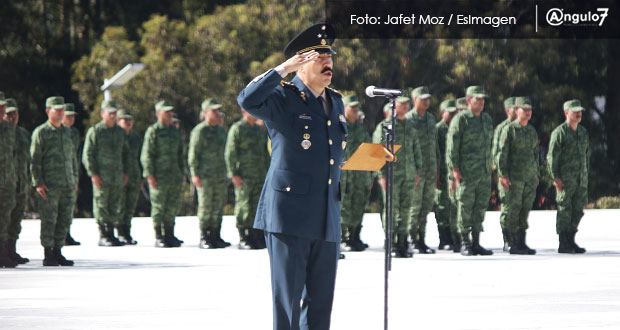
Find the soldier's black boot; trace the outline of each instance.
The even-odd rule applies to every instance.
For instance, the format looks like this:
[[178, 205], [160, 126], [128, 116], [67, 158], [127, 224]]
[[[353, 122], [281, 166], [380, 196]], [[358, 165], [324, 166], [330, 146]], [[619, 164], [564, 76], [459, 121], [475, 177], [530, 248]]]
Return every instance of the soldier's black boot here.
[[351, 251], [350, 239], [349, 234], [348, 227], [342, 224], [341, 229], [341, 238], [340, 251], [344, 251], [347, 252]]
[[466, 256], [473, 256], [474, 252], [472, 247], [472, 243], [469, 232], [466, 232], [461, 234], [462, 242], [460, 251], [461, 255]]
[[510, 246], [511, 238], [511, 233], [506, 229], [502, 229], [503, 239], [504, 244], [503, 247], [503, 252], [509, 252], [510, 250], [511, 244]]
[[44, 248], [44, 253], [43, 266], [59, 266], [59, 264], [56, 258], [54, 249], [52, 248], [46, 248], [48, 247]]
[[181, 240], [174, 235], [175, 225], [175, 223], [171, 223], [173, 224], [166, 226], [166, 228], [169, 228], [170, 235], [170, 239], [174, 246], [172, 247], [180, 247], [184, 242], [185, 241]]
[[558, 234], [559, 242], [558, 253], [563, 253], [572, 254], [576, 253], [575, 250], [569, 242], [568, 233], [568, 232], [563, 231], [565, 232], [561, 232]]
[[213, 227], [213, 230], [216, 238], [220, 245], [223, 245], [223, 247], [227, 247], [231, 246], [231, 243], [223, 240], [221, 236], [221, 226], [217, 226], [219, 227]]
[[211, 230], [211, 227], [205, 229], [201, 229], [201, 239], [199, 244], [199, 248], [204, 249], [214, 249], [218, 248], [218, 246], [213, 240], [213, 234]]
[[490, 249], [486, 249], [480, 245], [479, 239], [480, 235], [480, 232], [474, 231], [472, 233], [472, 249], [474, 253], [474, 255], [481, 255], [485, 256], [486, 255], [492, 255], [493, 253]]
[[355, 227], [355, 235], [357, 239], [359, 245], [363, 246], [364, 250], [370, 246], [361, 240], [361, 230], [362, 228], [361, 224]]
[[126, 244], [122, 242], [115, 236], [114, 230], [114, 226], [111, 224], [105, 224], [106, 236], [111, 245], [108, 246], [123, 246]]
[[128, 225], [121, 225], [117, 227], [117, 232], [119, 241], [127, 245], [135, 245], [138, 243], [131, 237], [130, 232], [130, 226]]
[[510, 255], [511, 254], [520, 255], [526, 255], [528, 254], [528, 250], [524, 247], [522, 242], [521, 239], [521, 233], [518, 231], [512, 231], [514, 232], [510, 232], [511, 237], [512, 237], [510, 241], [511, 243], [509, 250]]
[[250, 237], [248, 231], [249, 228], [241, 227], [242, 228], [238, 228], [238, 229], [240, 240], [238, 248], [242, 250], [252, 249], [252, 246], [250, 241]]
[[453, 248], [453, 244], [452, 238], [449, 227], [438, 228], [439, 236], [439, 241], [438, 250], [445, 250], [443, 249], [449, 250]]
[[416, 241], [414, 249], [416, 249], [422, 254], [434, 254], [435, 250], [429, 247], [425, 244], [425, 231], [419, 231], [418, 236], [418, 240]]
[[536, 254], [536, 250], [535, 249], [531, 249], [526, 243], [526, 230], [520, 230], [519, 235], [520, 233], [520, 241], [522, 248], [524, 248], [527, 252], [528, 255], [534, 255]]
[[460, 253], [461, 249], [461, 235], [457, 232], [453, 232], [451, 231], [453, 245], [452, 246], [452, 251], [455, 253]]
[[176, 247], [180, 247], [181, 245], [180, 241], [174, 236], [174, 226], [173, 224], [169, 224], [164, 226], [164, 235], [163, 239], [165, 244], [165, 247], [176, 248]]
[[405, 234], [398, 234], [397, 236], [395, 248], [395, 252], [394, 257], [399, 258], [409, 258], [413, 257], [413, 250], [412, 250], [407, 238], [408, 238], [408, 234], [404, 233]]
[[72, 266], [74, 265], [74, 261], [66, 259], [62, 254], [61, 252], [61, 248], [53, 248], [53, 252], [57, 262], [60, 266]]
[[349, 243], [352, 252], [353, 251], [360, 252], [365, 250], [366, 248], [365, 244], [362, 242], [359, 236], [360, 234], [361, 226], [359, 227], [349, 227], [348, 230], [350, 234]]
[[8, 257], [13, 260], [19, 264], [24, 264], [30, 261], [29, 260], [28, 258], [24, 258], [16, 252], [16, 240], [7, 240]]
[[162, 234], [161, 225], [155, 225], [154, 228], [156, 240], [155, 243], [155, 247], [160, 248], [167, 247]]
[[9, 255], [6, 241], [0, 241], [0, 268], [15, 268], [18, 264], [18, 263], [9, 257]]
[[113, 246], [113, 242], [109, 239], [106, 225], [104, 224], [98, 224], [100, 237], [98, 244], [98, 246], [103, 246], [105, 247], [109, 246]]
[[71, 232], [67, 232], [67, 235], [65, 241], [65, 245], [72, 246], [77, 245], [81, 245], [81, 243], [73, 239], [70, 233]]
[[570, 243], [577, 254], [581, 254], [586, 252], [586, 249], [578, 246], [575, 241], [575, 238], [577, 231], [571, 231], [567, 233], [570, 240]]

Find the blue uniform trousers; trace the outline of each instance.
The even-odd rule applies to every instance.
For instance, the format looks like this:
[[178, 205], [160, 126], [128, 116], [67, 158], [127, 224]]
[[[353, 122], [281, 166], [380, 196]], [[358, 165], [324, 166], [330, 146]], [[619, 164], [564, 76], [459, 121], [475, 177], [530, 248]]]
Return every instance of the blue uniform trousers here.
[[273, 307], [274, 330], [327, 330], [330, 326], [330, 321], [335, 285], [336, 272], [339, 255], [339, 243], [300, 237], [285, 234], [265, 232], [266, 243], [270, 258]]

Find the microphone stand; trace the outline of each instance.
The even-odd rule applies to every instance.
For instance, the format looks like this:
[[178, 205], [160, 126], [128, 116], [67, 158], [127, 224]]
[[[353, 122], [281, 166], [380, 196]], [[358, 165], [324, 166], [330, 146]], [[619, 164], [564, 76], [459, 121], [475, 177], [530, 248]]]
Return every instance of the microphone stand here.
[[[389, 160], [386, 165], [386, 187], [385, 196], [386, 194], [385, 207], [386, 212], [385, 219], [386, 224], [385, 233], [385, 248], [384, 281], [384, 330], [388, 330], [388, 293], [389, 271], [391, 271], [392, 246], [393, 230], [393, 188], [394, 162]], [[394, 127], [396, 118], [395, 111], [395, 96], [387, 96], [390, 100], [392, 109], [390, 121], [383, 124], [383, 128], [386, 140], [386, 149], [394, 156], [395, 131]]]

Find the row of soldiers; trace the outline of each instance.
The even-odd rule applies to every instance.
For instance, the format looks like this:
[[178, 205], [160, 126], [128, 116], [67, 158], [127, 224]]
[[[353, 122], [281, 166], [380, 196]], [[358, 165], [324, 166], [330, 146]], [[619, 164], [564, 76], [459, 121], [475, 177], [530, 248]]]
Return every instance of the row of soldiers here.
[[[17, 253], [16, 246], [25, 207], [28, 188], [33, 185], [37, 193], [37, 206], [41, 220], [40, 242], [44, 248], [43, 266], [72, 266], [74, 262], [65, 258], [60, 250], [67, 244], [80, 245], [68, 234], [76, 202], [80, 158], [93, 184], [93, 210], [100, 233], [99, 246], [120, 246], [138, 244], [131, 236], [131, 223], [143, 178], [148, 182], [153, 222], [157, 247], [179, 247], [183, 242], [174, 235], [175, 219], [183, 193], [185, 163], [184, 144], [172, 106], [168, 101], [160, 101], [155, 106], [157, 121], [148, 128], [143, 141], [133, 130], [133, 117], [130, 111], [119, 108], [114, 100], [103, 100], [101, 107], [101, 121], [87, 130], [83, 151], [79, 152], [80, 134], [73, 126], [76, 114], [73, 104], [65, 102], [62, 96], [49, 97], [46, 101], [47, 121], [35, 129], [31, 136], [26, 130], [18, 126], [18, 109], [15, 99], [6, 99], [0, 91], [0, 132], [3, 143], [0, 152], [0, 164], [3, 168], [0, 189], [0, 267], [12, 267], [30, 261]], [[198, 213], [201, 235], [200, 248], [223, 248], [231, 245], [220, 237], [223, 210], [227, 196], [229, 177], [235, 186], [235, 213], [241, 239], [240, 249], [257, 249], [266, 248], [262, 232], [251, 228], [260, 191], [269, 163], [266, 128], [256, 119], [243, 110], [243, 118], [232, 125], [228, 132], [222, 127], [221, 104], [213, 97], [202, 102], [201, 123], [192, 130], [188, 154], [188, 161], [192, 181], [198, 191]]]
[[[510, 97], [503, 102], [507, 118], [494, 129], [491, 117], [483, 112], [486, 94], [481, 86], [469, 86], [464, 98], [444, 100], [440, 105], [441, 119], [438, 123], [429, 110], [431, 94], [425, 85], [412, 89], [411, 98], [402, 96], [395, 99], [395, 143], [402, 146], [394, 166], [393, 198], [394, 240], [393, 254], [397, 257], [410, 258], [416, 249], [421, 253], [436, 253], [425, 242], [427, 216], [434, 207], [439, 234], [439, 249], [451, 249], [464, 255], [492, 255], [492, 251], [480, 246], [480, 234], [483, 230], [483, 221], [491, 194], [492, 176], [498, 177], [498, 190], [502, 202], [500, 220], [504, 238], [504, 251], [514, 254], [536, 254], [526, 243], [529, 213], [534, 201], [540, 175], [538, 134], [531, 124], [532, 106], [529, 97]], [[558, 253], [585, 253], [574, 241], [587, 199], [589, 144], [587, 131], [580, 123], [583, 109], [579, 100], [568, 100], [563, 105], [566, 121], [554, 130], [551, 137], [547, 161], [557, 192], [557, 213], [556, 230], [559, 237]], [[343, 185], [342, 218], [343, 246], [350, 250], [361, 251], [367, 246], [360, 240], [361, 221], [372, 179], [368, 173], [343, 171]], [[384, 126], [391, 122], [391, 102], [384, 106], [385, 120], [376, 127], [371, 139], [351, 114], [359, 112], [359, 100], [354, 95], [343, 98], [349, 134], [345, 161], [362, 142], [385, 143]], [[385, 197], [385, 173], [381, 170], [376, 174]]]

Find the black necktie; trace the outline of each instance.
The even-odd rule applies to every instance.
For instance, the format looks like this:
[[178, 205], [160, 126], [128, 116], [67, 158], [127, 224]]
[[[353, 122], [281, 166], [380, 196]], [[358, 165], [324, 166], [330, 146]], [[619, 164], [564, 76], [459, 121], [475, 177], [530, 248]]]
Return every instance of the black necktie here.
[[324, 95], [320, 96], [319, 97], [319, 102], [323, 109], [326, 115], [327, 116], [329, 117], [330, 116], [330, 112], [325, 99]]

